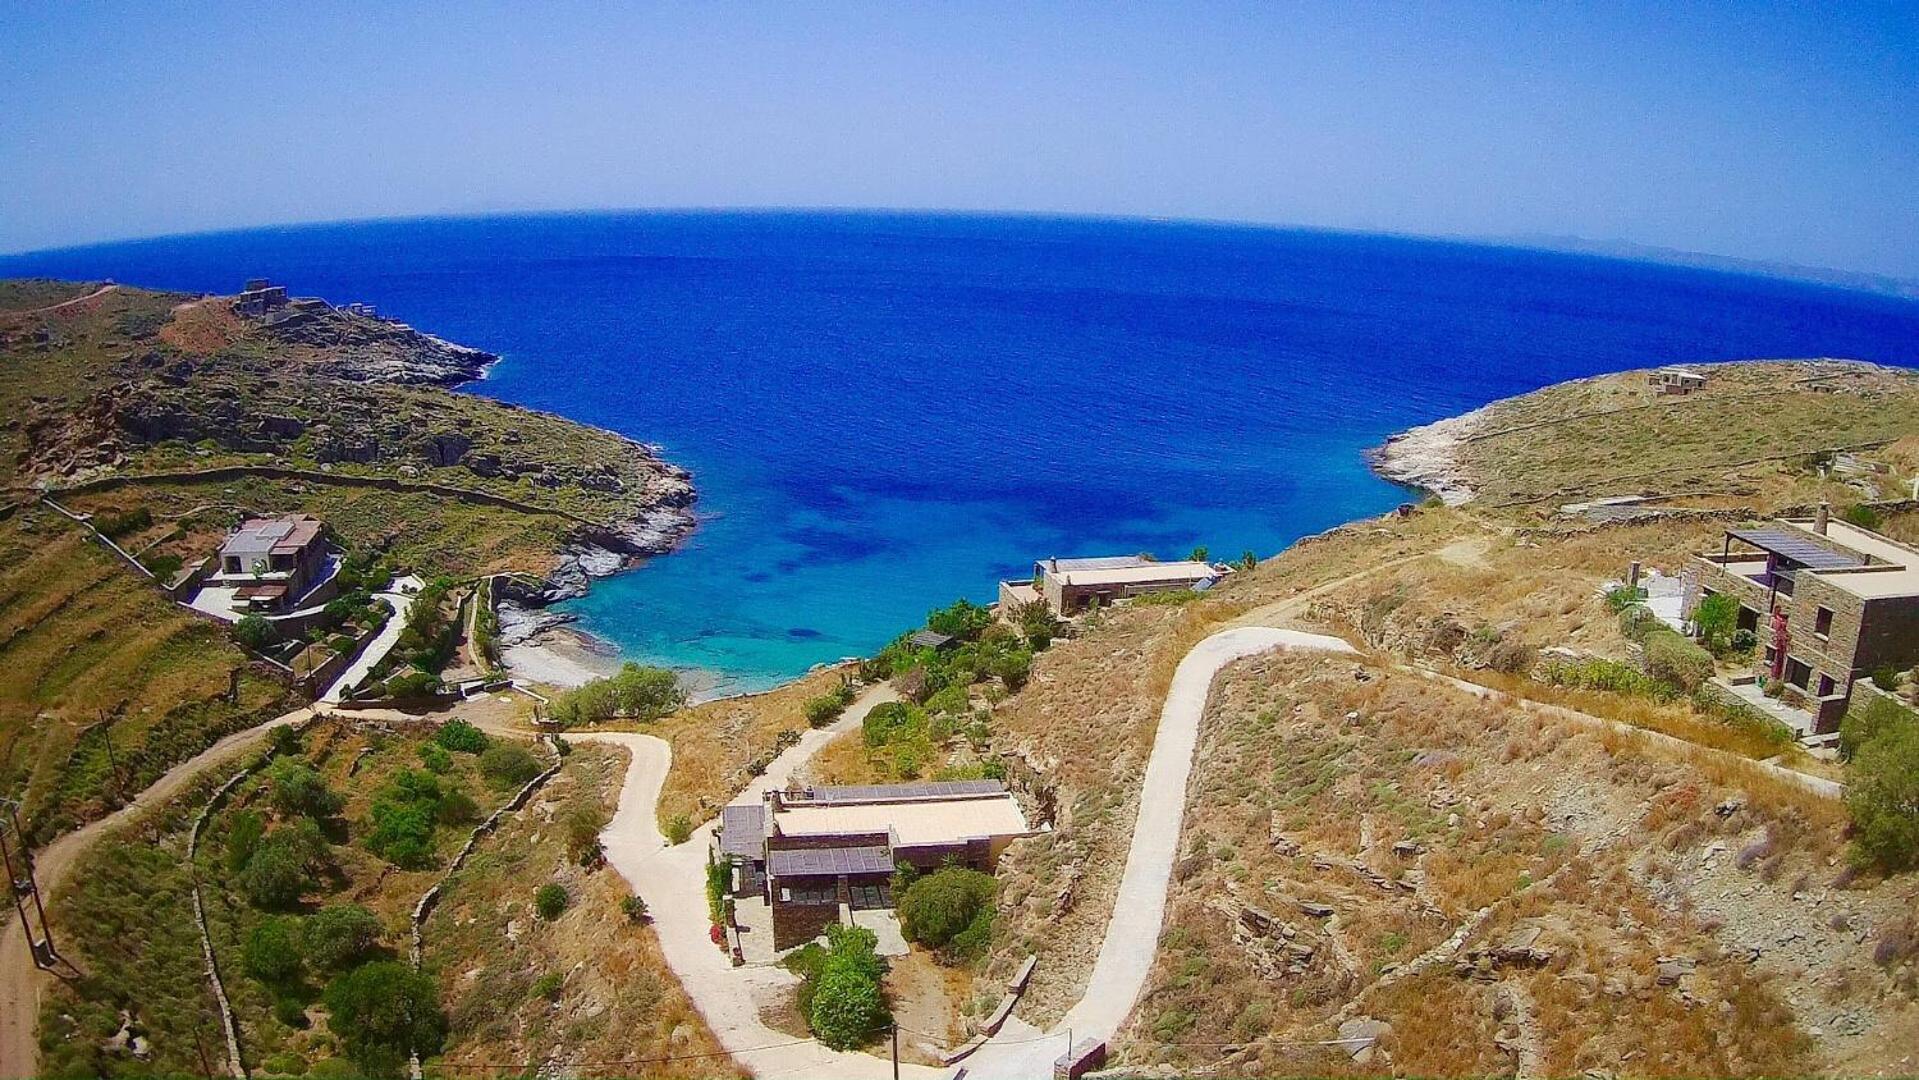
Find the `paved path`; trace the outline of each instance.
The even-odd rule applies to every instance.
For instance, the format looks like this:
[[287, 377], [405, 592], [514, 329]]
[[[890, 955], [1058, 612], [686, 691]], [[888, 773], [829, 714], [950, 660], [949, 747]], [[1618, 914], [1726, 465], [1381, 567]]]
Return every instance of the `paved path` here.
[[403, 632], [416, 593], [424, 586], [419, 578], [409, 575], [395, 580], [392, 590], [375, 594], [376, 598], [384, 600], [392, 607], [393, 613], [356, 660], [343, 671], [322, 695], [321, 701], [339, 703], [391, 650]]
[[1137, 821], [1112, 916], [1082, 999], [1043, 1037], [1009, 1031], [966, 1061], [969, 1078], [1018, 1080], [1051, 1075], [1052, 1062], [1066, 1050], [1069, 1031], [1073, 1040], [1112, 1038], [1132, 1011], [1154, 962], [1163, 919], [1167, 890], [1181, 832], [1187, 789], [1199, 728], [1215, 677], [1226, 666], [1246, 657], [1283, 648], [1354, 653], [1348, 642], [1330, 636], [1263, 627], [1245, 627], [1218, 632], [1200, 642], [1178, 665], [1164, 706], [1140, 793]]
[[[669, 847], [657, 828], [656, 807], [671, 761], [670, 746], [659, 738], [639, 733], [568, 733], [568, 740], [622, 746], [632, 753], [617, 809], [602, 836], [608, 861], [647, 903], [666, 961], [721, 1044], [744, 1067], [760, 1077], [815, 1077], [821, 1080], [885, 1080], [893, 1075], [890, 1061], [862, 1053], [835, 1052], [813, 1041], [768, 1028], [760, 1019], [755, 1001], [794, 983], [794, 977], [778, 967], [732, 967], [728, 956], [710, 941], [703, 868], [717, 822], [708, 822], [682, 844]], [[898, 698], [889, 686], [878, 686], [863, 692], [835, 725], [803, 733], [800, 743], [784, 751], [738, 798], [756, 798], [771, 787], [781, 786], [835, 735], [855, 728], [874, 705]], [[945, 1070], [903, 1064], [899, 1075], [924, 1080], [945, 1076]]]
[[[35, 875], [43, 894], [50, 897], [58, 890], [81, 855], [96, 841], [140, 813], [173, 797], [206, 771], [260, 744], [271, 730], [300, 722], [313, 715], [311, 708], [302, 708], [250, 729], [228, 735], [203, 752], [167, 772], [120, 810], [58, 838], [35, 852]], [[5, 925], [0, 925], [0, 1078], [9, 1079], [34, 1076], [37, 1066], [36, 1028], [41, 996], [52, 978], [34, 967], [26, 933], [11, 906], [4, 910]]]

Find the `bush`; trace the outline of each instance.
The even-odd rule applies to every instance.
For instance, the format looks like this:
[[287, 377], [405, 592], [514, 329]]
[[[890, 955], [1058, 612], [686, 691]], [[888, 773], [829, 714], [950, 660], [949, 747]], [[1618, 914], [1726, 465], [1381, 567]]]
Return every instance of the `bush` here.
[[329, 1013], [328, 1028], [340, 1041], [347, 1056], [369, 1076], [399, 1075], [413, 1052], [426, 1059], [440, 1051], [448, 1026], [439, 1004], [437, 982], [432, 978], [395, 961], [374, 961], [336, 978], [323, 995]]
[[[1841, 757], [1849, 760], [1867, 743], [1884, 733], [1903, 727], [1919, 728], [1919, 714], [1883, 698], [1874, 697], [1851, 708], [1841, 721], [1838, 747]], [[1855, 701], [1863, 700], [1866, 695], [1860, 695]]]
[[307, 960], [318, 972], [339, 970], [364, 960], [380, 946], [384, 928], [376, 915], [360, 904], [337, 904], [324, 907], [304, 921], [300, 937]]
[[551, 972], [541, 976], [535, 980], [530, 989], [531, 996], [551, 1001], [557, 1001], [561, 996], [564, 986], [564, 976], [556, 972]]
[[1730, 650], [1739, 612], [1739, 605], [1732, 597], [1724, 594], [1714, 594], [1703, 599], [1696, 605], [1692, 614], [1693, 625], [1700, 644], [1713, 653], [1720, 654]]
[[240, 810], [233, 815], [228, 829], [225, 846], [226, 862], [229, 872], [237, 873], [248, 863], [265, 831], [265, 820], [259, 813], [251, 810]]
[[989, 609], [962, 598], [951, 605], [930, 612], [926, 621], [927, 629], [963, 641], [972, 640], [996, 621], [993, 612]]
[[1647, 697], [1662, 701], [1670, 700], [1678, 694], [1674, 687], [1651, 677], [1631, 665], [1601, 658], [1590, 658], [1577, 661], [1556, 661], [1543, 666], [1537, 674], [1541, 682], [1575, 689], [1594, 690]]
[[1753, 630], [1741, 628], [1734, 631], [1731, 638], [1731, 651], [1737, 654], [1750, 654], [1757, 648], [1758, 642], [1757, 634]]
[[1632, 604], [1621, 610], [1619, 618], [1619, 628], [1621, 635], [1631, 641], [1642, 642], [1647, 635], [1664, 627], [1662, 623], [1649, 607], [1642, 604]]
[[440, 820], [447, 795], [434, 774], [403, 768], [376, 795], [369, 816], [372, 827], [363, 842], [367, 849], [402, 868], [420, 869], [432, 864], [434, 830]]
[[264, 837], [236, 878], [236, 884], [254, 906], [266, 909], [284, 908], [298, 901], [317, 867], [324, 859], [327, 844], [312, 819], [303, 818], [275, 830]]
[[287, 918], [270, 918], [263, 921], [248, 934], [242, 950], [243, 965], [248, 974], [270, 986], [281, 986], [294, 981], [302, 971], [302, 955], [294, 920]]
[[530, 751], [521, 746], [512, 744], [500, 744], [491, 747], [481, 754], [478, 762], [480, 770], [496, 787], [507, 788], [517, 787], [528, 783], [544, 770], [540, 762]]
[[882, 702], [868, 711], [862, 722], [862, 735], [865, 745], [872, 747], [882, 746], [926, 729], [927, 717], [922, 709], [907, 702]]
[[557, 883], [549, 883], [542, 886], [536, 891], [534, 901], [535, 911], [541, 919], [549, 921], [556, 919], [569, 907], [570, 899], [567, 889]]
[[826, 726], [839, 717], [855, 698], [855, 690], [850, 682], [842, 681], [836, 688], [809, 700], [805, 703], [804, 712], [810, 726], [816, 728]]
[[978, 924], [984, 924], [983, 934], [976, 932], [967, 943], [969, 954], [973, 945], [984, 946], [983, 937], [989, 938], [997, 884], [990, 874], [952, 866], [915, 879], [898, 897], [898, 911], [904, 936], [929, 947], [944, 950]]
[[820, 1042], [832, 1049], [845, 1050], [871, 1043], [892, 1021], [881, 983], [887, 965], [877, 954], [875, 933], [864, 928], [833, 926], [827, 929], [828, 945], [810, 994], [809, 1023]]
[[579, 807], [569, 814], [566, 823], [566, 838], [568, 859], [584, 867], [596, 867], [604, 863], [604, 852], [600, 839], [601, 824], [598, 815]]
[[160, 582], [170, 582], [180, 571], [184, 565], [183, 557], [175, 554], [156, 554], [143, 559], [143, 564]]
[[666, 824], [665, 835], [669, 844], [676, 845], [687, 842], [693, 831], [693, 824], [688, 814], [682, 813], [673, 816]]
[[1639, 604], [1648, 597], [1644, 588], [1628, 586], [1622, 584], [1607, 591], [1605, 601], [1609, 609], [1615, 612], [1621, 612], [1634, 605]]
[[648, 909], [645, 900], [637, 895], [629, 895], [622, 900], [621, 905], [622, 912], [629, 922], [635, 924], [644, 923], [648, 918]]
[[730, 881], [730, 868], [727, 862], [714, 858], [710, 852], [707, 859], [704, 885], [709, 912], [709, 921], [717, 929], [724, 921]]
[[1859, 746], [1849, 767], [1846, 802], [1854, 824], [1855, 860], [1889, 871], [1900, 871], [1919, 865], [1919, 724], [1900, 723], [1875, 732]]
[[551, 719], [565, 727], [602, 723], [621, 718], [645, 721], [656, 720], [682, 707], [687, 694], [671, 670], [626, 662], [618, 673], [602, 679], [597, 679], [562, 695], [554, 701], [550, 710]]
[[240, 644], [256, 652], [265, 648], [275, 638], [272, 626], [263, 616], [256, 614], [247, 614], [237, 621], [232, 630], [232, 637]]
[[1891, 664], [1885, 664], [1875, 669], [1871, 674], [1872, 683], [1880, 689], [1889, 692], [1896, 692], [1899, 687], [1901, 676], [1897, 668]]
[[466, 720], [454, 719], [445, 723], [435, 732], [434, 743], [445, 750], [473, 754], [481, 754], [490, 747], [490, 738]]
[[453, 764], [451, 756], [447, 751], [431, 743], [420, 745], [419, 754], [423, 766], [430, 772], [443, 775], [451, 771]]
[[100, 515], [93, 520], [94, 527], [103, 535], [115, 540], [150, 527], [153, 521], [151, 511], [145, 507], [139, 507], [131, 511], [120, 513], [107, 513]]
[[1043, 600], [1033, 600], [1020, 605], [1013, 613], [1014, 618], [1027, 640], [1029, 647], [1036, 652], [1045, 650], [1060, 633], [1062, 624]]
[[1879, 529], [1882, 523], [1881, 515], [1871, 506], [1861, 503], [1846, 507], [1840, 514], [1841, 520], [1859, 527], [1869, 529]]
[[1697, 644], [1670, 630], [1658, 630], [1646, 635], [1643, 641], [1647, 671], [1651, 676], [1690, 694], [1713, 675], [1714, 663], [1711, 654]]
[[324, 819], [338, 812], [342, 803], [341, 798], [330, 790], [321, 776], [301, 761], [288, 757], [278, 757], [263, 771], [270, 804], [282, 816], [302, 816]]
[[444, 691], [444, 684], [438, 676], [429, 672], [415, 669], [391, 676], [383, 684], [385, 696], [398, 700], [415, 700], [440, 696]]

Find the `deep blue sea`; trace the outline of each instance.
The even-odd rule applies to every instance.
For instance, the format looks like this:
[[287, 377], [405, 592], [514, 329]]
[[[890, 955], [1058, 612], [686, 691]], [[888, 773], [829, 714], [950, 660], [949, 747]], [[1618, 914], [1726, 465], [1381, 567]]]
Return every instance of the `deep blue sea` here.
[[1919, 366], [1919, 303], [1784, 281], [1606, 259], [1387, 237], [1142, 221], [859, 213], [601, 213], [378, 222], [198, 235], [0, 258], [0, 276], [41, 274], [224, 293], [259, 275], [337, 302], [365, 301], [418, 327], [504, 356], [488, 380], [468, 389], [655, 441], [694, 474], [705, 522], [685, 550], [597, 586], [573, 607], [585, 627], [642, 658], [722, 673], [729, 689], [763, 686], [835, 657], [866, 653], [956, 596], [991, 600], [997, 580], [1043, 556], [1148, 551], [1177, 556], [1204, 544], [1216, 557], [1275, 552], [1297, 537], [1389, 508], [1409, 496], [1369, 474], [1361, 452], [1397, 430], [1568, 378], [1639, 365], [1759, 357], [1841, 356]]

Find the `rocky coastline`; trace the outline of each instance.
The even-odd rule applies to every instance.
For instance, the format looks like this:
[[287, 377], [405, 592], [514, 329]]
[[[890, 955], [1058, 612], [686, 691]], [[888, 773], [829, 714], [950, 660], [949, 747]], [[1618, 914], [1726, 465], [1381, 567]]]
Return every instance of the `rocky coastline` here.
[[1482, 407], [1463, 414], [1406, 430], [1390, 436], [1384, 445], [1367, 451], [1366, 458], [1373, 471], [1387, 480], [1431, 494], [1450, 506], [1459, 506], [1471, 500], [1475, 493], [1458, 461], [1458, 449], [1483, 428], [1488, 408]]

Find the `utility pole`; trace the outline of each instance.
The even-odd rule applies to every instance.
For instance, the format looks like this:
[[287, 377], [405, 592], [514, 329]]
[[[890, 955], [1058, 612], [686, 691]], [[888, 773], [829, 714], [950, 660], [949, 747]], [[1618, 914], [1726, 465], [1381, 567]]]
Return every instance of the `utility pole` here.
[[899, 1030], [895, 1021], [892, 1026], [891, 1035], [892, 1067], [894, 1080], [899, 1080], [900, 1071], [899, 1066], [899, 1043], [898, 1038]]
[[33, 862], [26, 837], [20, 825], [18, 800], [0, 799], [0, 867], [4, 868], [7, 886], [29, 944], [31, 957], [36, 967], [53, 972], [61, 977], [78, 976], [79, 971], [57, 953], [46, 917], [42, 895], [34, 877]]

